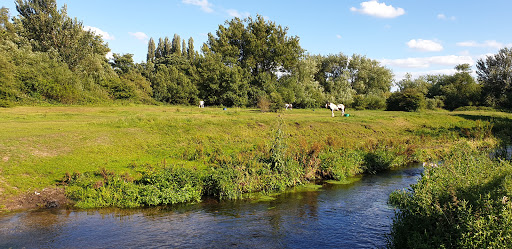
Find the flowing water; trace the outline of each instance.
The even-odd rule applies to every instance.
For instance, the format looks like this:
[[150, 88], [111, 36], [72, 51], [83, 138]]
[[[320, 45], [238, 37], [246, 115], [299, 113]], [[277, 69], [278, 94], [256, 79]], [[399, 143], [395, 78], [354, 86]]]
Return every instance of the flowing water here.
[[228, 247], [251, 248], [381, 248], [386, 246], [386, 234], [389, 233], [395, 210], [386, 204], [389, 194], [396, 189], [406, 189], [418, 180], [422, 171], [421, 166], [364, 177], [358, 181], [346, 185], [326, 184], [317, 191], [304, 191], [282, 194], [271, 200], [249, 201], [224, 201], [206, 200], [201, 203], [165, 207], [129, 210], [111, 209], [80, 211], [65, 209], [53, 209], [24, 212], [0, 216], [0, 248], [163, 248], [224, 248]]

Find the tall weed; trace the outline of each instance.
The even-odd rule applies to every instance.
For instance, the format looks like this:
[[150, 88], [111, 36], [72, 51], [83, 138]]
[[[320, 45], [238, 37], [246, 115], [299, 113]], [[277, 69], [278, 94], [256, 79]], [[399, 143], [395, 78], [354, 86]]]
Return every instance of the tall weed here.
[[321, 162], [320, 165], [320, 170], [319, 174], [321, 175], [323, 179], [343, 180], [348, 177], [353, 176], [359, 174], [363, 172], [364, 158], [364, 153], [361, 151], [342, 149], [335, 149], [330, 147], [325, 151], [321, 152], [319, 156]]

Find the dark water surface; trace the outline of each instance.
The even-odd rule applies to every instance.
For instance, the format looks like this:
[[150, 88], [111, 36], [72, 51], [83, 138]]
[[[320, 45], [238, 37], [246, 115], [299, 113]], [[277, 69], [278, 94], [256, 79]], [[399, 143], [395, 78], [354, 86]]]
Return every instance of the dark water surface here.
[[395, 210], [387, 205], [388, 196], [393, 190], [407, 188], [418, 180], [422, 171], [421, 166], [362, 178], [361, 180], [347, 185], [326, 185], [318, 191], [287, 193], [277, 196], [275, 200], [263, 201], [205, 201], [201, 203], [167, 207], [129, 210], [109, 209], [82, 211], [60, 209], [33, 211], [0, 216], [0, 248], [168, 248], [224, 248], [228, 247], [251, 248], [380, 248], [386, 245], [385, 235], [389, 232]]

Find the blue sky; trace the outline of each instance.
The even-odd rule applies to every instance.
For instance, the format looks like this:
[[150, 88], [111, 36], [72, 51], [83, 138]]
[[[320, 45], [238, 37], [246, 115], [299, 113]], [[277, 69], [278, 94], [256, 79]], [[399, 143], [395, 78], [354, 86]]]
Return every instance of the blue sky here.
[[[465, 0], [325, 0], [316, 1], [296, 0], [260, 0], [256, 1], [242, 0], [151, 0], [140, 1], [128, 0], [56, 0], [59, 6], [66, 4], [69, 16], [78, 18], [86, 27], [94, 30], [102, 36], [114, 53], [132, 53], [136, 62], [145, 62], [147, 50], [147, 42], [151, 36], [157, 41], [160, 37], [172, 37], [176, 33], [183, 39], [194, 38], [196, 51], [206, 41], [208, 33], [213, 33], [228, 20], [234, 18], [261, 15], [275, 23], [289, 28], [288, 35], [299, 37], [301, 45], [308, 53], [325, 55], [342, 53], [346, 55], [359, 54], [378, 61], [395, 73], [395, 79], [400, 80], [408, 71], [415, 77], [424, 74], [452, 74], [455, 64], [468, 63], [474, 66], [478, 59], [497, 52], [504, 47], [512, 47], [511, 16], [512, 0], [491, 0], [487, 1]], [[11, 17], [17, 15], [14, 0], [1, 0], [0, 5], [10, 8]]]

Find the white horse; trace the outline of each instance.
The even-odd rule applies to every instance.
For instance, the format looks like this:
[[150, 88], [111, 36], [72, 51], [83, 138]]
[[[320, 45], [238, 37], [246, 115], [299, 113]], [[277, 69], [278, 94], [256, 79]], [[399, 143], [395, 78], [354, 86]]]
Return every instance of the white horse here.
[[336, 104], [331, 103], [327, 103], [325, 106], [326, 108], [331, 110], [332, 114], [332, 117], [334, 117], [334, 111], [341, 111], [342, 115], [343, 116], [345, 112], [345, 106], [342, 104], [334, 105]]
[[199, 101], [199, 108], [204, 108], [204, 101]]
[[289, 109], [292, 110], [292, 104], [285, 104], [285, 109]]

